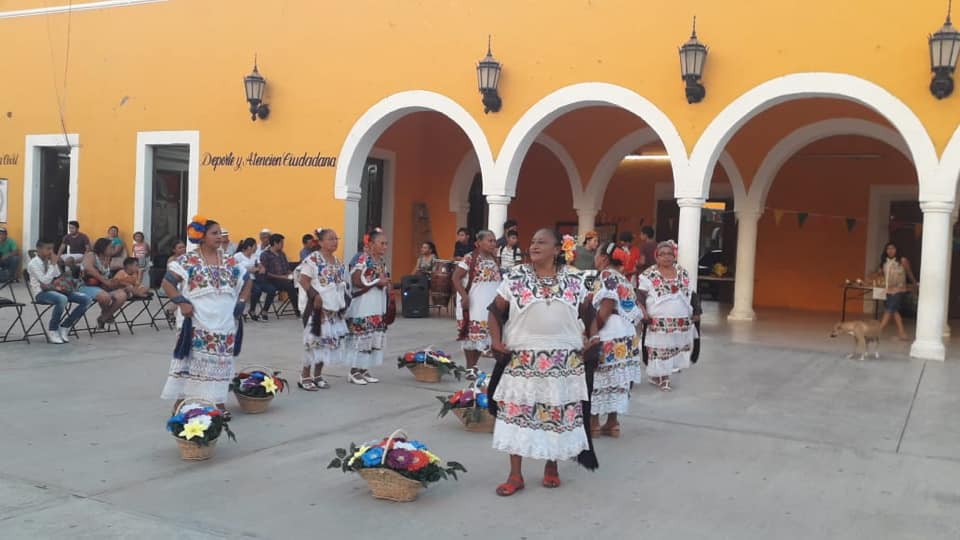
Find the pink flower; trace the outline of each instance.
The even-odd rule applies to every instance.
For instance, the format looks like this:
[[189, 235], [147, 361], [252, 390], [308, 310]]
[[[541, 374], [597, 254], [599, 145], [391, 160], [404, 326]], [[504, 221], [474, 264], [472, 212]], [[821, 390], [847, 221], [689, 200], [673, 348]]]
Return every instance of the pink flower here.
[[548, 356], [543, 356], [538, 359], [537, 363], [537, 367], [538, 371], [543, 372], [547, 372], [553, 365], [553, 363]]

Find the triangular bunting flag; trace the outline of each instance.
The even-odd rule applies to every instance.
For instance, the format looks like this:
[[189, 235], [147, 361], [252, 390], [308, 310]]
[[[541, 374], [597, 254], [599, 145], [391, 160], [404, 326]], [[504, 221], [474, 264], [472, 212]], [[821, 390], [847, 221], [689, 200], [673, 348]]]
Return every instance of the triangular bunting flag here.
[[809, 216], [809, 212], [798, 212], [797, 215], [798, 226], [802, 228], [804, 224]]
[[845, 219], [845, 220], [847, 231], [848, 232], [852, 232], [857, 222], [858, 221], [854, 218], [849, 218], [849, 217]]
[[922, 224], [918, 223], [913, 225], [914, 234], [916, 239], [919, 240], [922, 238]]
[[784, 214], [784, 211], [779, 209], [775, 209], [773, 213], [774, 213], [775, 224], [778, 228], [779, 227]]

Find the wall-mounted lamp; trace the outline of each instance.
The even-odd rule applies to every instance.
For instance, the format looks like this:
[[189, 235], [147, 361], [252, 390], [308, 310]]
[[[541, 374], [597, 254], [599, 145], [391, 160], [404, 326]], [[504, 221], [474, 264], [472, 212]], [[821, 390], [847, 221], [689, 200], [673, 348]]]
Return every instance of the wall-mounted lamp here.
[[490, 35], [488, 37], [488, 51], [486, 57], [477, 63], [476, 67], [478, 79], [478, 84], [479, 90], [483, 97], [484, 113], [497, 112], [501, 109], [502, 101], [498, 93], [498, 88], [502, 66], [492, 55]]
[[931, 62], [931, 67], [934, 77], [930, 85], [930, 91], [937, 99], [942, 99], [950, 95], [954, 89], [953, 75], [960, 52], [960, 33], [953, 26], [951, 22], [952, 0], [948, 4], [948, 11], [944, 25], [939, 30], [929, 37], [929, 43]]
[[249, 111], [251, 114], [251, 120], [255, 122], [257, 118], [264, 119], [268, 117], [270, 111], [268, 105], [263, 103], [262, 99], [266, 84], [265, 78], [258, 71], [256, 56], [253, 71], [248, 75], [244, 77], [244, 83], [246, 98], [249, 104]]
[[689, 40], [679, 48], [681, 75], [686, 84], [686, 96], [689, 104], [701, 102], [705, 96], [705, 87], [700, 83], [708, 50], [707, 46], [697, 39], [696, 30], [696, 17], [694, 17], [692, 34]]

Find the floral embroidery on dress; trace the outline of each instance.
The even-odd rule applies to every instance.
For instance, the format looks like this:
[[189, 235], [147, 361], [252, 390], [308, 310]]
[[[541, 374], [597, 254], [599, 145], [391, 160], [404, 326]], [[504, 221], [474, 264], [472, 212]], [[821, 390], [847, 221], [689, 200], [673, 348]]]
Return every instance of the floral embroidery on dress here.
[[601, 364], [620, 362], [626, 359], [640, 357], [640, 346], [638, 337], [634, 335], [613, 339], [603, 342], [602, 351]]
[[497, 418], [503, 422], [523, 428], [556, 433], [562, 433], [571, 432], [578, 429], [583, 429], [583, 422], [582, 403], [578, 402], [555, 406], [539, 403], [533, 405], [500, 402], [500, 409]]
[[342, 263], [338, 258], [334, 257], [334, 263], [327, 262], [319, 251], [314, 251], [306, 260], [317, 268], [317, 278], [320, 286], [335, 285], [339, 284], [345, 281], [345, 268]]
[[361, 335], [370, 334], [376, 332], [386, 332], [387, 326], [382, 315], [371, 315], [366, 317], [361, 317], [347, 318], [346, 323], [350, 333], [356, 335]]
[[[473, 283], [486, 282], [497, 282], [501, 281], [502, 277], [500, 269], [495, 259], [482, 257], [477, 265], [474, 276]], [[473, 264], [473, 253], [471, 252], [464, 257], [462, 261], [469, 269]]]
[[600, 291], [602, 288], [613, 293], [617, 296], [621, 310], [625, 313], [627, 313], [635, 309], [637, 304], [636, 292], [629, 282], [623, 275], [618, 272], [607, 269], [601, 272], [593, 287], [595, 293]]
[[510, 361], [504, 373], [521, 378], [562, 378], [584, 374], [583, 360], [579, 350], [556, 349], [554, 350], [524, 350], [514, 351]]
[[216, 333], [194, 327], [193, 332], [192, 349], [202, 353], [221, 356], [232, 355], [234, 346], [234, 335], [225, 333]]
[[666, 334], [678, 332], [687, 332], [693, 325], [692, 317], [653, 317], [649, 323], [653, 331]]
[[376, 281], [380, 276], [386, 272], [386, 266], [382, 260], [378, 260], [369, 254], [365, 252], [359, 255], [352, 271], [361, 270], [363, 279], [368, 283]]
[[225, 289], [235, 289], [241, 280], [241, 268], [232, 256], [226, 259], [219, 265], [205, 265], [198, 252], [191, 252], [180, 257], [177, 262], [183, 267], [187, 274], [187, 286], [189, 291], [207, 288]]
[[476, 321], [472, 320], [468, 321], [462, 319], [457, 321], [457, 325], [458, 331], [462, 330], [464, 324], [468, 324], [467, 328], [466, 339], [468, 341], [485, 341], [489, 336], [487, 321]]
[[514, 296], [517, 306], [521, 309], [538, 300], [560, 300], [576, 308], [578, 307], [584, 287], [583, 277], [578, 274], [568, 272], [564, 270], [558, 271], [555, 280], [550, 280], [549, 284], [537, 278], [535, 271], [528, 265], [520, 265], [512, 270], [507, 277], [510, 293]]
[[657, 266], [652, 266], [641, 274], [651, 282], [653, 288], [652, 292], [656, 298], [679, 294], [686, 298], [691, 296], [689, 275], [685, 269], [676, 266], [678, 276], [674, 279], [669, 279], [663, 276]]

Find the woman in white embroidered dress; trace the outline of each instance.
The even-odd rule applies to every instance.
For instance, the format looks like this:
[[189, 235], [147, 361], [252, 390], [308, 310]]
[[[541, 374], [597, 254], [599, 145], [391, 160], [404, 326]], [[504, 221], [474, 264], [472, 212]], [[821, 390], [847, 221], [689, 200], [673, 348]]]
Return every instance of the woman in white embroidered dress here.
[[[619, 414], [628, 412], [630, 386], [632, 382], [642, 382], [641, 364], [642, 358], [635, 326], [643, 317], [642, 309], [637, 304], [634, 288], [620, 271], [630, 258], [630, 253], [611, 242], [600, 245], [594, 257], [595, 266], [599, 273], [593, 287], [592, 304], [596, 308], [601, 350], [598, 367], [595, 372], [591, 404], [591, 428], [594, 433], [618, 438], [620, 434]], [[601, 414], [607, 414], [606, 424], [600, 425]]]
[[[462, 341], [462, 347], [466, 360], [467, 372], [466, 377], [469, 381], [476, 379], [478, 373], [476, 367], [481, 354], [489, 350], [491, 344], [488, 329], [488, 313], [487, 308], [497, 295], [497, 290], [502, 279], [500, 270], [496, 257], [497, 243], [495, 234], [488, 230], [481, 230], [476, 234], [475, 249], [458, 262], [452, 280], [457, 293], [457, 311], [458, 339]], [[463, 318], [466, 310], [468, 318]], [[469, 285], [469, 291], [465, 288]]]
[[[590, 447], [584, 426], [583, 403], [589, 399], [583, 355], [583, 326], [579, 317], [586, 293], [582, 276], [559, 266], [560, 239], [555, 231], [544, 229], [534, 235], [529, 251], [531, 263], [517, 266], [502, 280], [489, 320], [492, 348], [508, 359], [492, 397], [499, 407], [493, 437], [493, 448], [510, 454], [510, 473], [506, 482], [497, 487], [497, 494], [508, 497], [524, 487], [521, 467], [523, 457], [547, 460], [544, 471], [543, 486], [551, 488], [560, 487], [557, 461], [575, 458]], [[507, 321], [502, 330], [496, 313], [508, 313]]]
[[368, 240], [365, 250], [356, 257], [356, 261], [351, 268], [351, 280], [353, 299], [347, 311], [347, 326], [349, 333], [346, 340], [346, 354], [351, 367], [349, 383], [363, 385], [380, 382], [369, 373], [369, 368], [381, 365], [383, 361], [383, 351], [387, 326], [384, 317], [386, 310], [390, 281], [387, 268], [383, 258], [387, 247], [386, 238], [382, 230], [376, 229], [368, 234]]
[[220, 225], [215, 221], [195, 216], [189, 227], [188, 237], [192, 243], [199, 244], [198, 249], [190, 252], [169, 263], [163, 283], [164, 290], [178, 308], [183, 317], [191, 319], [192, 331], [190, 336], [185, 336], [189, 341], [189, 353], [183, 358], [173, 358], [161, 398], [176, 400], [175, 408], [187, 397], [201, 398], [215, 403], [224, 411], [230, 381], [234, 375], [234, 351], [237, 327], [237, 317], [242, 314], [250, 293], [249, 277], [233, 257], [225, 257], [219, 249], [220, 239]]
[[648, 319], [645, 342], [648, 354], [647, 375], [650, 383], [665, 391], [671, 391], [670, 374], [691, 366], [690, 357], [697, 332], [693, 322], [693, 310], [689, 274], [676, 263], [676, 244], [671, 241], [660, 242], [656, 249], [656, 264], [646, 269], [638, 278], [638, 291], [645, 306]]
[[[306, 320], [303, 332], [304, 354], [304, 363], [298, 387], [308, 391], [314, 391], [330, 387], [321, 374], [324, 365], [343, 363], [343, 339], [348, 333], [343, 317], [347, 307], [346, 300], [347, 289], [345, 267], [335, 254], [338, 246], [338, 237], [334, 229], [320, 229], [317, 233], [321, 248], [307, 256], [300, 265], [298, 281], [304, 293], [299, 295], [300, 310]], [[309, 375], [312, 366], [313, 378]]]

